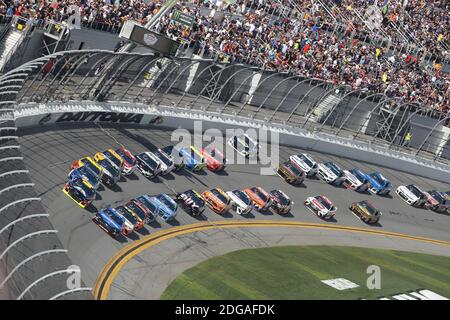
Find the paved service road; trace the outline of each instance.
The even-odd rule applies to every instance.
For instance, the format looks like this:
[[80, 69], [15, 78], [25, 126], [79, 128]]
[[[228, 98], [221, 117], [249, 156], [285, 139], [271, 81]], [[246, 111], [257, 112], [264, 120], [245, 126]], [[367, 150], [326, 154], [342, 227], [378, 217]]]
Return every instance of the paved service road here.
[[[366, 228], [450, 241], [450, 216], [410, 207], [392, 192], [392, 197], [383, 197], [367, 194], [359, 194], [343, 188], [330, 186], [317, 179], [308, 179], [303, 186], [293, 187], [276, 176], [260, 176], [260, 165], [229, 165], [225, 173], [217, 174], [207, 171], [197, 174], [186, 171], [147, 181], [140, 173], [121, 180], [116, 188], [101, 187], [93, 207], [99, 209], [107, 205], [115, 205], [144, 193], [155, 194], [163, 192], [171, 194], [193, 188], [200, 192], [209, 187], [220, 186], [226, 190], [258, 185], [268, 190], [277, 188], [286, 192], [296, 203], [290, 217], [268, 214], [254, 213], [246, 217], [231, 213], [222, 217], [207, 209], [203, 217], [196, 219], [179, 209], [177, 219], [170, 224], [158, 221], [138, 233], [114, 241], [91, 221], [93, 213], [82, 209], [61, 192], [71, 162], [81, 157], [122, 144], [135, 153], [175, 143], [170, 141], [171, 132], [153, 129], [105, 128], [84, 125], [70, 126], [66, 125], [47, 131], [22, 130], [20, 140], [26, 164], [40, 196], [62, 241], [74, 263], [81, 267], [83, 279], [87, 286], [93, 286], [105, 265], [118, 250], [140, 238], [172, 226], [192, 224], [200, 221], [247, 220], [299, 221]], [[335, 244], [390, 248], [450, 255], [449, 247], [407, 240], [400, 240], [384, 236], [324, 230], [281, 228], [236, 228], [204, 231], [181, 236], [167, 241], [139, 254], [125, 266], [112, 285], [108, 298], [158, 298], [168, 283], [184, 270], [209, 257], [242, 248], [272, 245], [299, 244]], [[317, 161], [334, 160], [344, 168], [359, 167], [367, 172], [380, 171], [390, 179], [395, 188], [399, 185], [413, 183], [425, 189], [450, 189], [449, 185], [412, 175], [378, 167], [374, 164], [358, 163], [352, 160], [311, 152]], [[303, 207], [303, 200], [309, 195], [325, 194], [339, 208], [334, 222], [323, 222]], [[367, 226], [350, 213], [347, 208], [351, 202], [369, 198], [384, 214], [378, 226]], [[292, 148], [280, 147], [280, 161], [300, 151]]]

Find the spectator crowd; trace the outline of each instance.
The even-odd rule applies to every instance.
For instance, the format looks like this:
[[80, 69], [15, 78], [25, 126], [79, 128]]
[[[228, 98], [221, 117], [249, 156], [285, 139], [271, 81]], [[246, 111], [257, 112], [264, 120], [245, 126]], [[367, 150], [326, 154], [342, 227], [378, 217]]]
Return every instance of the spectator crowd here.
[[[280, 0], [193, 0], [179, 2], [172, 11], [163, 17], [155, 27], [157, 31], [181, 42], [186, 49], [190, 48], [196, 54], [213, 57], [218, 60], [253, 65], [272, 70], [327, 80], [339, 85], [343, 84], [358, 89], [384, 93], [401, 98], [406, 102], [416, 102], [424, 106], [449, 114], [450, 110], [450, 79], [447, 67], [450, 61], [449, 45], [450, 25], [450, 1], [445, 0]], [[79, 5], [82, 24], [86, 26], [97, 23], [115, 26], [117, 32], [126, 20], [133, 20], [144, 24], [156, 14], [165, 0], [59, 0], [53, 1], [21, 0], [0, 0], [0, 15], [7, 17], [18, 15], [37, 20], [52, 20], [59, 22], [67, 20], [72, 13], [71, 5]], [[171, 18], [174, 10], [179, 10], [195, 18], [195, 23], [191, 26], [175, 23]]]

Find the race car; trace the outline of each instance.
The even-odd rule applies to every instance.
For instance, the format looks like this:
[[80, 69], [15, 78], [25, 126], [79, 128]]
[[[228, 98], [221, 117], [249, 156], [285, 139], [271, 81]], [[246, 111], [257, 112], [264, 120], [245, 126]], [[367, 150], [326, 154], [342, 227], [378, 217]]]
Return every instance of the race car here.
[[335, 163], [330, 161], [325, 163], [320, 163], [318, 164], [318, 168], [317, 175], [323, 180], [330, 184], [340, 185], [343, 181], [344, 179], [343, 172], [339, 166]]
[[404, 186], [399, 186], [396, 190], [396, 194], [407, 203], [412, 206], [421, 207], [423, 207], [427, 201], [427, 198], [423, 191], [416, 186], [412, 184]]
[[82, 166], [86, 166], [88, 168], [93, 172], [99, 177], [102, 178], [103, 174], [103, 168], [99, 165], [90, 157], [85, 157], [73, 162], [71, 166], [71, 169], [76, 169]]
[[192, 189], [185, 191], [177, 194], [176, 198], [177, 200], [182, 202], [183, 206], [191, 215], [196, 216], [200, 215], [204, 212], [205, 208], [205, 201], [201, 195], [196, 191]]
[[157, 216], [159, 215], [159, 205], [151, 196], [144, 194], [132, 200], [134, 202], [142, 209], [145, 211], [146, 217], [146, 223], [149, 223], [155, 221]]
[[129, 175], [133, 173], [136, 170], [137, 166], [137, 161], [133, 154], [130, 151], [123, 147], [121, 147], [115, 150], [115, 151], [117, 155], [118, 155], [122, 158], [123, 162], [122, 174], [125, 175]]
[[286, 162], [280, 164], [276, 171], [278, 175], [282, 178], [287, 182], [294, 185], [301, 184], [304, 180], [306, 175], [305, 172], [300, 169], [294, 163], [290, 161], [286, 161]]
[[271, 206], [275, 212], [281, 215], [283, 215], [289, 213], [294, 203], [283, 191], [279, 190], [273, 190], [269, 192], [272, 200], [272, 204]]
[[252, 201], [248, 195], [244, 192], [236, 189], [237, 190], [228, 191], [227, 194], [231, 200], [231, 202], [232, 206], [236, 213], [241, 215], [250, 213], [253, 207], [252, 205]]
[[124, 161], [121, 156], [116, 153], [113, 149], [109, 149], [102, 152], [100, 153], [105, 157], [112, 163], [115, 168], [121, 172], [122, 172], [124, 165]]
[[447, 195], [444, 193], [439, 191], [433, 190], [425, 192], [424, 193], [427, 199], [427, 203], [424, 205], [428, 208], [434, 211], [443, 213], [447, 212], [450, 208], [450, 199], [447, 199]]
[[96, 191], [92, 185], [87, 181], [82, 178], [78, 178], [68, 181], [63, 187], [62, 191], [80, 206], [80, 207], [85, 208], [92, 203], [95, 198]]
[[151, 197], [151, 199], [157, 204], [159, 211], [158, 209], [158, 214], [160, 218], [167, 222], [168, 221], [172, 220], [176, 217], [178, 205], [177, 204], [171, 197], [166, 194], [161, 194]]
[[97, 153], [93, 156], [98, 165], [102, 167], [103, 170], [102, 181], [106, 184], [110, 186], [114, 186], [118, 181], [120, 178], [120, 170], [115, 167], [108, 158], [107, 158], [101, 153]]
[[257, 141], [256, 141], [246, 134], [239, 134], [241, 135], [236, 135], [232, 137], [228, 140], [228, 144], [235, 150], [240, 154], [246, 158], [255, 157], [259, 156], [259, 152], [260, 146]]
[[307, 153], [303, 153], [303, 154], [294, 155], [290, 156], [289, 160], [304, 172], [309, 178], [317, 173], [317, 168], [318, 166], [314, 159], [308, 154]]
[[365, 201], [356, 202], [352, 203], [352, 204], [349, 209], [360, 219], [365, 222], [369, 224], [374, 224], [378, 223], [382, 215], [382, 214], [372, 203], [367, 200], [363, 200]]
[[99, 185], [100, 185], [101, 181], [100, 177], [96, 175], [93, 171], [86, 166], [82, 165], [76, 169], [71, 170], [68, 175], [68, 180], [72, 181], [81, 178], [87, 181], [91, 185], [92, 185], [94, 189], [98, 189]]
[[163, 151], [160, 149], [159, 149], [154, 152], [153, 153], [158, 160], [160, 161], [161, 165], [161, 174], [165, 175], [166, 174], [170, 173], [174, 168], [175, 166], [174, 162], [169, 155], [168, 155]]
[[389, 180], [383, 176], [380, 172], [375, 172], [370, 174], [366, 175], [367, 181], [369, 184], [369, 191], [375, 194], [382, 195], [388, 195], [392, 189], [392, 186]]
[[178, 171], [184, 168], [185, 167], [184, 158], [180, 155], [180, 151], [173, 146], [166, 146], [166, 147], [159, 149], [158, 150], [163, 152], [169, 156], [170, 158], [174, 163], [174, 171]]
[[120, 234], [124, 234], [126, 232], [124, 228], [125, 218], [118, 213], [117, 211], [110, 207], [107, 207], [97, 212], [93, 220], [97, 225], [109, 234], [114, 237], [116, 237]]
[[145, 177], [150, 178], [157, 176], [160, 173], [161, 169], [161, 163], [158, 159], [153, 153], [149, 152], [144, 152], [137, 155], [136, 158], [139, 170]]
[[128, 230], [131, 226], [131, 229], [137, 230], [141, 229], [144, 225], [144, 222], [136, 216], [127, 208], [123, 205], [115, 208], [115, 210], [125, 218], [125, 225]]
[[182, 156], [184, 160], [185, 166], [188, 170], [195, 171], [199, 171], [203, 169], [206, 165], [205, 159], [204, 158], [199, 151], [192, 146], [189, 148], [181, 148], [179, 152], [180, 156]]
[[343, 171], [344, 175], [344, 179], [343, 184], [346, 188], [356, 191], [363, 192], [367, 190], [369, 185], [369, 184], [367, 180], [367, 176], [364, 172], [357, 168], [356, 168], [349, 170], [345, 170]]
[[255, 208], [259, 211], [265, 211], [271, 206], [273, 201], [270, 195], [270, 194], [260, 187], [252, 187], [244, 189], [244, 192], [249, 196], [252, 201]]
[[133, 199], [129, 201], [124, 205], [138, 220], [140, 223], [142, 220], [142, 224], [148, 223], [153, 221], [154, 217], [147, 208], [134, 199]]
[[207, 190], [202, 193], [202, 196], [205, 200], [208, 206], [215, 212], [219, 214], [222, 214], [226, 212], [230, 209], [231, 205], [231, 200], [229, 196], [221, 189], [217, 187], [210, 190]]
[[326, 197], [322, 195], [318, 195], [318, 196], [309, 197], [304, 201], [305, 206], [309, 209], [320, 218], [327, 220], [328, 220], [335, 216], [337, 209], [331, 201]]
[[207, 168], [211, 171], [219, 171], [224, 169], [226, 164], [226, 159], [220, 151], [216, 148], [211, 146], [208, 146], [200, 150], [205, 159]]

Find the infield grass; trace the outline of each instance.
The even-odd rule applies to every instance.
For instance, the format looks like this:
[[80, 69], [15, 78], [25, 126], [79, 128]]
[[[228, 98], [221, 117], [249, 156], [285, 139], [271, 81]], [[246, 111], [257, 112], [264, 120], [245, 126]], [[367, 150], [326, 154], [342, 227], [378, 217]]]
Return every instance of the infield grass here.
[[[288, 246], [241, 250], [212, 258], [184, 272], [173, 281], [162, 295], [160, 299], [223, 299], [227, 300], [244, 299], [371, 299], [409, 292], [425, 288], [449, 298], [450, 294], [450, 257], [437, 256], [398, 251], [336, 246]], [[369, 290], [366, 285], [368, 276], [367, 269], [369, 265], [378, 265], [381, 270], [381, 289]], [[344, 278], [358, 284], [358, 288], [340, 291], [321, 282], [321, 280]]]

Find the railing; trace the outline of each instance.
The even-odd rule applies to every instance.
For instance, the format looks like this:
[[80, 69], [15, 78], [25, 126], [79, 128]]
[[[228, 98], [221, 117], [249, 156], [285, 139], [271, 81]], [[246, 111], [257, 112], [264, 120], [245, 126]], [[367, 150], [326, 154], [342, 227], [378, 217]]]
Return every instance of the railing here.
[[[151, 55], [118, 53], [98, 51], [75, 51], [63, 52], [52, 55], [55, 59], [53, 70], [43, 75], [43, 67], [50, 57], [44, 57], [39, 64], [31, 67], [27, 64], [20, 68], [32, 68], [14, 100], [18, 103], [37, 102], [52, 102], [88, 100], [141, 102], [150, 106], [165, 105], [247, 117], [295, 127], [301, 127], [366, 141], [391, 148], [401, 148], [408, 152], [417, 152], [418, 156], [432, 158], [445, 163], [450, 161], [449, 130], [443, 127], [450, 125], [448, 115], [432, 108], [398, 98], [387, 97], [381, 93], [353, 89], [343, 86], [334, 87], [332, 83], [318, 79], [311, 79], [287, 73], [277, 73], [248, 66], [217, 62], [212, 60], [177, 58], [161, 64], [162, 59]], [[317, 122], [308, 116], [311, 110], [338, 89], [343, 99], [323, 116], [324, 121]], [[383, 114], [384, 107], [388, 102], [392, 109], [398, 109], [398, 117], [383, 120], [390, 115]], [[406, 148], [403, 138], [408, 130], [412, 131], [413, 139]], [[99, 68], [106, 62], [114, 64], [112, 68]], [[156, 72], [150, 72], [158, 64], [163, 66]], [[4, 76], [12, 77], [11, 72]], [[426, 121], [420, 117], [428, 117]]]

